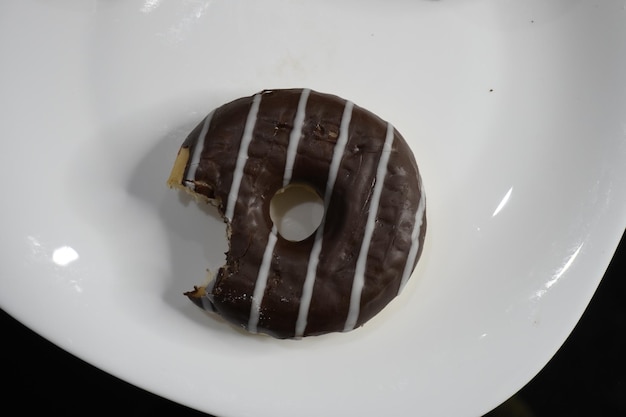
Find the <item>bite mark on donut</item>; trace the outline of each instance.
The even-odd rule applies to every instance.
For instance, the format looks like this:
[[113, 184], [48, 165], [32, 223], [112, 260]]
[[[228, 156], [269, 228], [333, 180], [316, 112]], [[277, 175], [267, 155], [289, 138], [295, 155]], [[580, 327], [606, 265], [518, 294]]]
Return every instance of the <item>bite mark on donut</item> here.
[[[182, 191], [191, 196], [198, 202], [210, 204], [218, 209], [218, 212], [226, 225], [226, 237], [228, 245], [228, 251], [230, 251], [231, 245], [232, 228], [231, 223], [224, 215], [219, 198], [210, 198], [205, 195], [196, 192], [185, 184], [185, 171], [190, 158], [190, 153], [189, 148], [182, 147], [179, 151], [167, 182], [168, 187]], [[215, 310], [213, 306], [208, 306], [205, 301], [209, 292], [207, 289], [212, 287], [216, 279], [216, 273], [207, 269], [207, 276], [205, 285], [198, 286], [194, 285], [194, 290], [182, 293], [200, 307], [206, 309]], [[228, 262], [220, 268], [224, 274], [228, 273], [230, 269], [236, 269], [237, 261]], [[199, 182], [193, 181], [195, 187], [200, 186], [212, 189], [212, 185], [204, 182]]]

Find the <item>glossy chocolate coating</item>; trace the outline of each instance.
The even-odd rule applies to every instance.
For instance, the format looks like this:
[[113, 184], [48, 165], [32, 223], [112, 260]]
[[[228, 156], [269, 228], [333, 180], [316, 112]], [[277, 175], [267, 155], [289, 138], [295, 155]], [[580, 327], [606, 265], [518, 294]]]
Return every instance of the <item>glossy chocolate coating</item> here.
[[[424, 198], [419, 172], [413, 154], [401, 135], [386, 122], [367, 110], [353, 106], [345, 145], [327, 206], [321, 237], [319, 258], [306, 317], [306, 326], [300, 335], [296, 330], [305, 278], [316, 238], [316, 233], [301, 242], [287, 241], [277, 234], [258, 314], [257, 331], [279, 338], [289, 338], [349, 330], [362, 325], [375, 315], [399, 293], [403, 274], [412, 271], [421, 253], [426, 229]], [[227, 213], [229, 194], [235, 197], [230, 224], [230, 245], [225, 266], [219, 270], [213, 284], [204, 289], [187, 293], [191, 300], [203, 308], [213, 309], [230, 322], [248, 329], [251, 318], [251, 300], [272, 232], [272, 223], [269, 213], [270, 200], [283, 185], [289, 143], [303, 90], [268, 90], [251, 97], [241, 98], [219, 107], [190, 133], [180, 149], [200, 155], [197, 167], [190, 173], [191, 161], [187, 161], [183, 177], [179, 185], [215, 201], [222, 216]], [[338, 140], [347, 101], [338, 97], [307, 90], [308, 97], [290, 183], [304, 183], [314, 188], [323, 199], [329, 182], [329, 169]], [[365, 251], [363, 282], [355, 325], [346, 327], [358, 259], [364, 237], [373, 196], [375, 192], [376, 177], [388, 129], [393, 134], [376, 215], [371, 224], [371, 240]], [[242, 139], [247, 123], [253, 128], [247, 151], [242, 153]], [[233, 194], [238, 157], [244, 161], [237, 194]], [[258, 113], [254, 114], [254, 98], [258, 104]], [[408, 255], [415, 244], [413, 258]]]

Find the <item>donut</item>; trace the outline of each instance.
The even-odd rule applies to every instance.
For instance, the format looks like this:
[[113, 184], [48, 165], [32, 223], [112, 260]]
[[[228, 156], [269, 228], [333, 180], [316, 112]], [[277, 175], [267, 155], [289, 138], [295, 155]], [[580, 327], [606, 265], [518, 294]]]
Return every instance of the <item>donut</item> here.
[[[426, 231], [426, 203], [419, 170], [412, 151], [398, 131], [373, 113], [337, 96], [306, 89], [267, 90], [224, 104], [208, 114], [185, 139], [177, 154], [168, 182], [169, 187], [180, 189], [216, 206], [225, 221], [229, 245], [225, 263], [206, 285], [197, 286], [184, 294], [202, 309], [216, 313], [227, 321], [252, 333], [263, 333], [281, 339], [295, 339], [334, 332], [346, 332], [361, 326], [377, 314], [401, 292], [420, 258]], [[292, 184], [302, 184], [314, 190], [323, 202], [324, 211], [320, 225], [311, 235], [299, 241], [288, 240], [279, 233], [270, 216], [270, 200]]]

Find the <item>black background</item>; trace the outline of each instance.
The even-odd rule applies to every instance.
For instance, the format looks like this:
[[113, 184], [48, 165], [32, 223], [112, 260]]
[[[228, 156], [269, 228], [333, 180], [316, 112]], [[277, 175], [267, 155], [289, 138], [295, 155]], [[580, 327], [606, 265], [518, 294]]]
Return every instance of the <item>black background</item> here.
[[[626, 362], [623, 357], [626, 350], [626, 304], [624, 300], [626, 294], [625, 277], [626, 240], [624, 236], [605, 275], [591, 302], [577, 326], [561, 348], [544, 369], [518, 393], [502, 405], [488, 414], [489, 417], [606, 416], [626, 416]], [[2, 356], [3, 408], [24, 410], [24, 412], [68, 415], [82, 415], [94, 413], [121, 413], [134, 416], [146, 416], [160, 413], [185, 417], [207, 415], [164, 399], [124, 382], [72, 356], [31, 331], [0, 310], [3, 352]]]

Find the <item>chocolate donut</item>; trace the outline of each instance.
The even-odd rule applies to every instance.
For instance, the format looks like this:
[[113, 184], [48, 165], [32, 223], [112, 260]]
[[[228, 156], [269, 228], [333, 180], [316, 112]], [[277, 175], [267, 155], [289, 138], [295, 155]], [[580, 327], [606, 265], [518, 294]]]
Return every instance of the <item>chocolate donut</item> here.
[[[262, 332], [278, 338], [292, 338], [351, 330], [362, 325], [379, 312], [401, 291], [420, 257], [426, 229], [425, 198], [417, 165], [409, 146], [393, 126], [372, 113], [336, 96], [305, 89], [265, 90], [250, 97], [237, 99], [214, 110], [190, 133], [179, 150], [168, 184], [216, 205], [227, 224], [229, 243], [225, 266], [221, 267], [212, 281], [185, 294], [196, 304], [253, 333]], [[290, 241], [282, 237], [270, 217], [269, 202], [275, 194], [290, 184], [305, 184], [315, 190], [323, 200], [325, 211], [320, 225], [312, 235], [299, 242]]]

